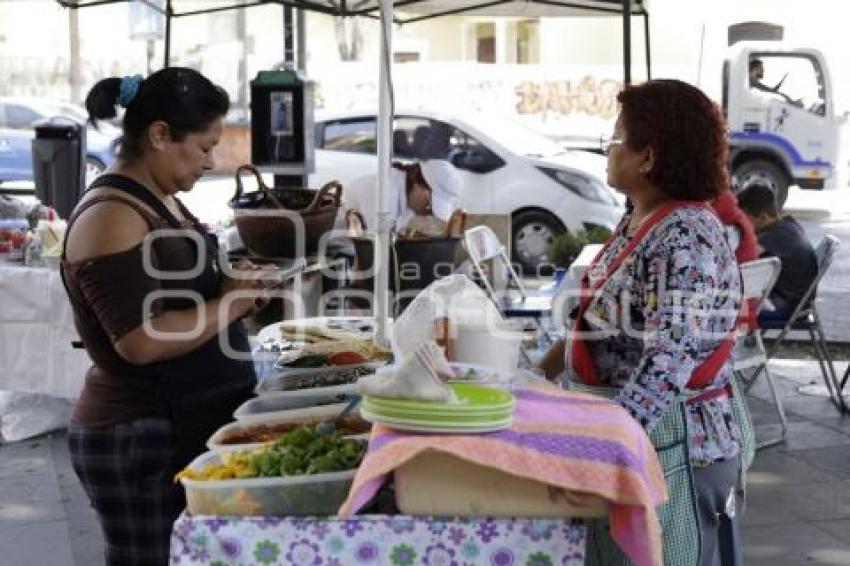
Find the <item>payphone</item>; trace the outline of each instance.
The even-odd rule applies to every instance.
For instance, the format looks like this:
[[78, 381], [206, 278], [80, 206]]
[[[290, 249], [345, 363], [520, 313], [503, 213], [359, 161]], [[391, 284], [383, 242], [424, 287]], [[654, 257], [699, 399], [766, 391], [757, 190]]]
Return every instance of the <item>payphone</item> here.
[[307, 177], [314, 169], [313, 83], [297, 70], [289, 68], [283, 70], [261, 71], [251, 83], [251, 162], [264, 171], [272, 172], [283, 186], [307, 187]]

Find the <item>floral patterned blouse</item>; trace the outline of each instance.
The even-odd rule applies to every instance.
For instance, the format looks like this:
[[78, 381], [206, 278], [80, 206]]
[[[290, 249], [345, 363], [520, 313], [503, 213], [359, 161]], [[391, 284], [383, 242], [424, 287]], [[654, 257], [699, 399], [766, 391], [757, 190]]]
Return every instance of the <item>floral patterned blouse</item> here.
[[[659, 222], [596, 293], [584, 317], [586, 329], [596, 336], [586, 339], [601, 384], [622, 389], [616, 398], [649, 432], [689, 381], [693, 371], [710, 356], [734, 328], [740, 306], [741, 282], [739, 269], [720, 222], [710, 210], [689, 206], [677, 210]], [[687, 405], [691, 461], [698, 467], [738, 455], [740, 434], [727, 397], [721, 396]], [[603, 273], [629, 241], [626, 231], [630, 218], [628, 214], [620, 223], [610, 244], [598, 261], [597, 268], [586, 274], [591, 283]], [[723, 387], [732, 377], [732, 363], [730, 359], [710, 383], [709, 389]]]

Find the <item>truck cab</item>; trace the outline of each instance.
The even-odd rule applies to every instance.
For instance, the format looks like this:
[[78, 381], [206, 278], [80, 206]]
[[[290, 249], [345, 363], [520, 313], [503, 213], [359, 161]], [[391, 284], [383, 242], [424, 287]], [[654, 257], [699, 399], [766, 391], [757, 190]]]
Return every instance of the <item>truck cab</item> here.
[[822, 52], [808, 48], [792, 48], [776, 42], [740, 42], [731, 47], [729, 57], [723, 66], [723, 108], [727, 118], [730, 142], [730, 163], [734, 187], [739, 191], [756, 181], [765, 182], [773, 189], [780, 208], [786, 200], [789, 185], [795, 184], [804, 189], [823, 189], [828, 181], [835, 178], [838, 159], [840, 132], [844, 119], [835, 116], [831, 78]]

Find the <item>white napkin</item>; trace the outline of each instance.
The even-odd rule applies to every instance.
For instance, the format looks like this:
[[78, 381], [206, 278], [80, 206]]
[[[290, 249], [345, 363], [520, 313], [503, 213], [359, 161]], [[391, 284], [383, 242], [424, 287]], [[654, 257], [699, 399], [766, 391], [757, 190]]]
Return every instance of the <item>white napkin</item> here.
[[[438, 377], [434, 377], [423, 362], [421, 357], [414, 353], [402, 359], [400, 365], [381, 368], [375, 373], [364, 377], [358, 381], [360, 394], [378, 397], [407, 399], [448, 403], [458, 403], [459, 401], [453, 390]], [[419, 347], [428, 351], [432, 366], [441, 375], [449, 377], [453, 374], [442, 351], [432, 339]]]

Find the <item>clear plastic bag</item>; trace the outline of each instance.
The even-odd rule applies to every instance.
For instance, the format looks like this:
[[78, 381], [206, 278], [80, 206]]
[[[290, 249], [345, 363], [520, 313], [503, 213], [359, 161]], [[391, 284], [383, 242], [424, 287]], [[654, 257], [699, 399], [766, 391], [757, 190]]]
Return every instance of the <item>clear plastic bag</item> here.
[[450, 320], [450, 337], [453, 333], [451, 329], [461, 325], [471, 325], [490, 328], [494, 333], [506, 328], [504, 320], [496, 307], [486, 294], [465, 275], [452, 275], [436, 281], [420, 292], [393, 325], [391, 343], [394, 356], [398, 360], [408, 358], [420, 343], [436, 339], [434, 321], [444, 317]]

